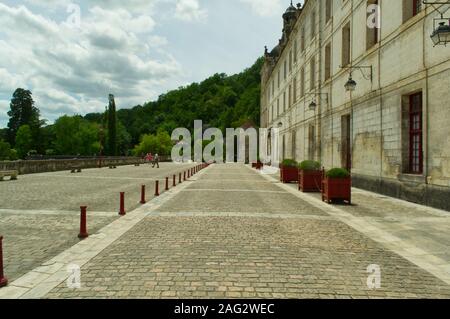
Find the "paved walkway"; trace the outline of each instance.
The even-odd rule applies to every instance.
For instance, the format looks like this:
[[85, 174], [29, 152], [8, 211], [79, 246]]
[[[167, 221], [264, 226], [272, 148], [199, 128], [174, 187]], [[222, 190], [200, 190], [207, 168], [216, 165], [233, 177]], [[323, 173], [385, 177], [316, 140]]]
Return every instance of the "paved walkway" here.
[[[333, 298], [450, 298], [450, 268], [446, 256], [448, 249], [437, 257], [435, 241], [449, 240], [450, 235], [441, 233], [449, 219], [446, 213], [394, 200], [378, 198], [372, 194], [355, 190], [355, 207], [330, 206], [320, 202], [315, 195], [304, 195], [289, 185], [282, 185], [273, 177], [261, 175], [245, 165], [213, 165], [185, 183], [104, 228], [96, 235], [74, 246], [0, 291], [0, 297], [83, 298]], [[75, 264], [81, 266], [81, 289], [67, 288], [67, 264]], [[367, 285], [369, 265], [378, 265], [381, 270], [381, 287], [372, 291]], [[436, 233], [419, 239], [417, 245], [412, 235], [423, 220], [430, 227], [436, 227]], [[405, 223], [409, 223], [410, 236], [402, 235]], [[394, 222], [388, 220], [401, 208]], [[428, 238], [428, 246], [424, 244], [424, 238]]]
[[162, 192], [166, 176], [170, 176], [193, 166], [193, 164], [176, 165], [171, 163], [161, 163], [161, 169], [152, 169], [150, 165], [132, 166], [124, 166], [111, 170], [107, 168], [99, 169], [85, 169], [82, 173], [72, 174], [68, 171], [25, 175], [21, 175], [17, 181], [5, 181], [0, 183], [0, 235], [4, 235], [4, 254], [5, 272], [11, 282], [79, 242], [78, 238], [80, 206], [88, 205], [88, 229], [90, 233], [95, 233], [118, 218], [119, 204], [119, 193], [123, 191], [126, 195], [126, 210], [131, 211], [140, 206], [140, 188], [143, 183], [147, 186], [147, 196], [148, 200], [153, 199], [155, 180], [160, 180]]

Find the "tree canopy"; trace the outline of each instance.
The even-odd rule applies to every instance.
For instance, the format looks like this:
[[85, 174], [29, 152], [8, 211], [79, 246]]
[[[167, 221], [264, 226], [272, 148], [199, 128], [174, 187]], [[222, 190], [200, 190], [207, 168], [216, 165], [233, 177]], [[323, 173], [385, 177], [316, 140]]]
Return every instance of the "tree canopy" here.
[[28, 125], [30, 129], [35, 130], [39, 127], [39, 111], [35, 105], [34, 101], [32, 97], [32, 93], [28, 90], [18, 88], [14, 93], [10, 105], [10, 109], [7, 114], [10, 118], [8, 124], [8, 128], [7, 137], [10, 144], [15, 143], [16, 135], [20, 127], [24, 125]]

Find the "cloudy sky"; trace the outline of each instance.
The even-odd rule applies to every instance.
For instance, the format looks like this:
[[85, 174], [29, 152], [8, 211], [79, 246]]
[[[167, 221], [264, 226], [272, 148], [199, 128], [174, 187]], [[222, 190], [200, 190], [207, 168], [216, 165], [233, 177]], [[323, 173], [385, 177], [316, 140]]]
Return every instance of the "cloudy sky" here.
[[7, 112], [12, 94], [17, 87], [30, 89], [43, 117], [51, 122], [62, 114], [82, 114], [104, 110], [109, 92], [115, 94], [118, 107], [126, 108], [155, 99], [164, 92], [195, 81], [199, 81], [217, 72], [236, 73], [251, 65], [263, 52], [264, 45], [274, 46], [281, 34], [282, 22], [281, 15], [289, 4], [287, 0], [59, 0], [0, 0], [0, 127], [5, 127], [7, 122]]

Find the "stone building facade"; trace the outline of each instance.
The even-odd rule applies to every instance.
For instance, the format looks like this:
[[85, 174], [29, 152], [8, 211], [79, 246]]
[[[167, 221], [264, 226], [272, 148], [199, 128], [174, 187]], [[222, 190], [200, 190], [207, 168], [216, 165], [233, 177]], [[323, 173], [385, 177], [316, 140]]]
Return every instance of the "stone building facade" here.
[[[342, 167], [351, 169], [354, 186], [450, 211], [450, 47], [434, 46], [430, 37], [435, 27], [434, 19], [440, 17], [436, 8], [450, 16], [450, 4], [428, 5], [419, 0], [306, 0], [304, 5], [290, 6], [283, 16], [284, 26], [278, 45], [271, 51], [266, 50], [262, 78], [261, 109], [261, 127], [280, 128], [280, 158], [311, 159], [320, 161], [325, 168]], [[352, 91], [345, 88], [351, 79], [357, 87]]]

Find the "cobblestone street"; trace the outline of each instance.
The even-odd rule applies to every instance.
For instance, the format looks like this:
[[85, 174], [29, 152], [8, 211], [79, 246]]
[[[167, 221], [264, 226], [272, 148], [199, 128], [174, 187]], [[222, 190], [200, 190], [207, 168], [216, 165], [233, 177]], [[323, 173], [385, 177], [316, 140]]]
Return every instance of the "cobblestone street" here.
[[[183, 184], [106, 227], [94, 236], [52, 259], [47, 265], [53, 265], [55, 270], [35, 271], [0, 291], [0, 297], [28, 297], [53, 298], [450, 298], [448, 251], [439, 249], [450, 237], [448, 230], [450, 217], [447, 213], [391, 199], [376, 199], [375, 195], [355, 189], [355, 204], [350, 207], [342, 206], [334, 207], [320, 203], [316, 195], [298, 193], [294, 185], [281, 185], [276, 178], [261, 174], [243, 165], [211, 165]], [[81, 265], [81, 289], [68, 288], [66, 280], [69, 275], [65, 267], [69, 264]], [[381, 289], [370, 290], [367, 284], [369, 265], [378, 265], [381, 270]], [[427, 220], [426, 229], [419, 229], [416, 224], [418, 219]], [[424, 235], [428, 227], [435, 227], [435, 234]], [[414, 233], [421, 234], [416, 241]], [[106, 216], [104, 223], [110, 222]], [[392, 219], [394, 213], [398, 219]]]
[[72, 174], [67, 171], [50, 173], [23, 175], [16, 181], [0, 182], [0, 235], [5, 236], [4, 245], [5, 270], [10, 281], [16, 279], [77, 243], [80, 219], [80, 205], [88, 205], [88, 231], [94, 233], [118, 218], [119, 204], [119, 192], [126, 192], [125, 208], [130, 211], [139, 206], [141, 184], [145, 184], [147, 188], [147, 199], [153, 198], [155, 180], [159, 180], [162, 186], [165, 177], [179, 172], [193, 165], [178, 165], [162, 163], [159, 170], [153, 169], [148, 165], [119, 167], [113, 170], [107, 168], [99, 169], [87, 169], [78, 174]]

